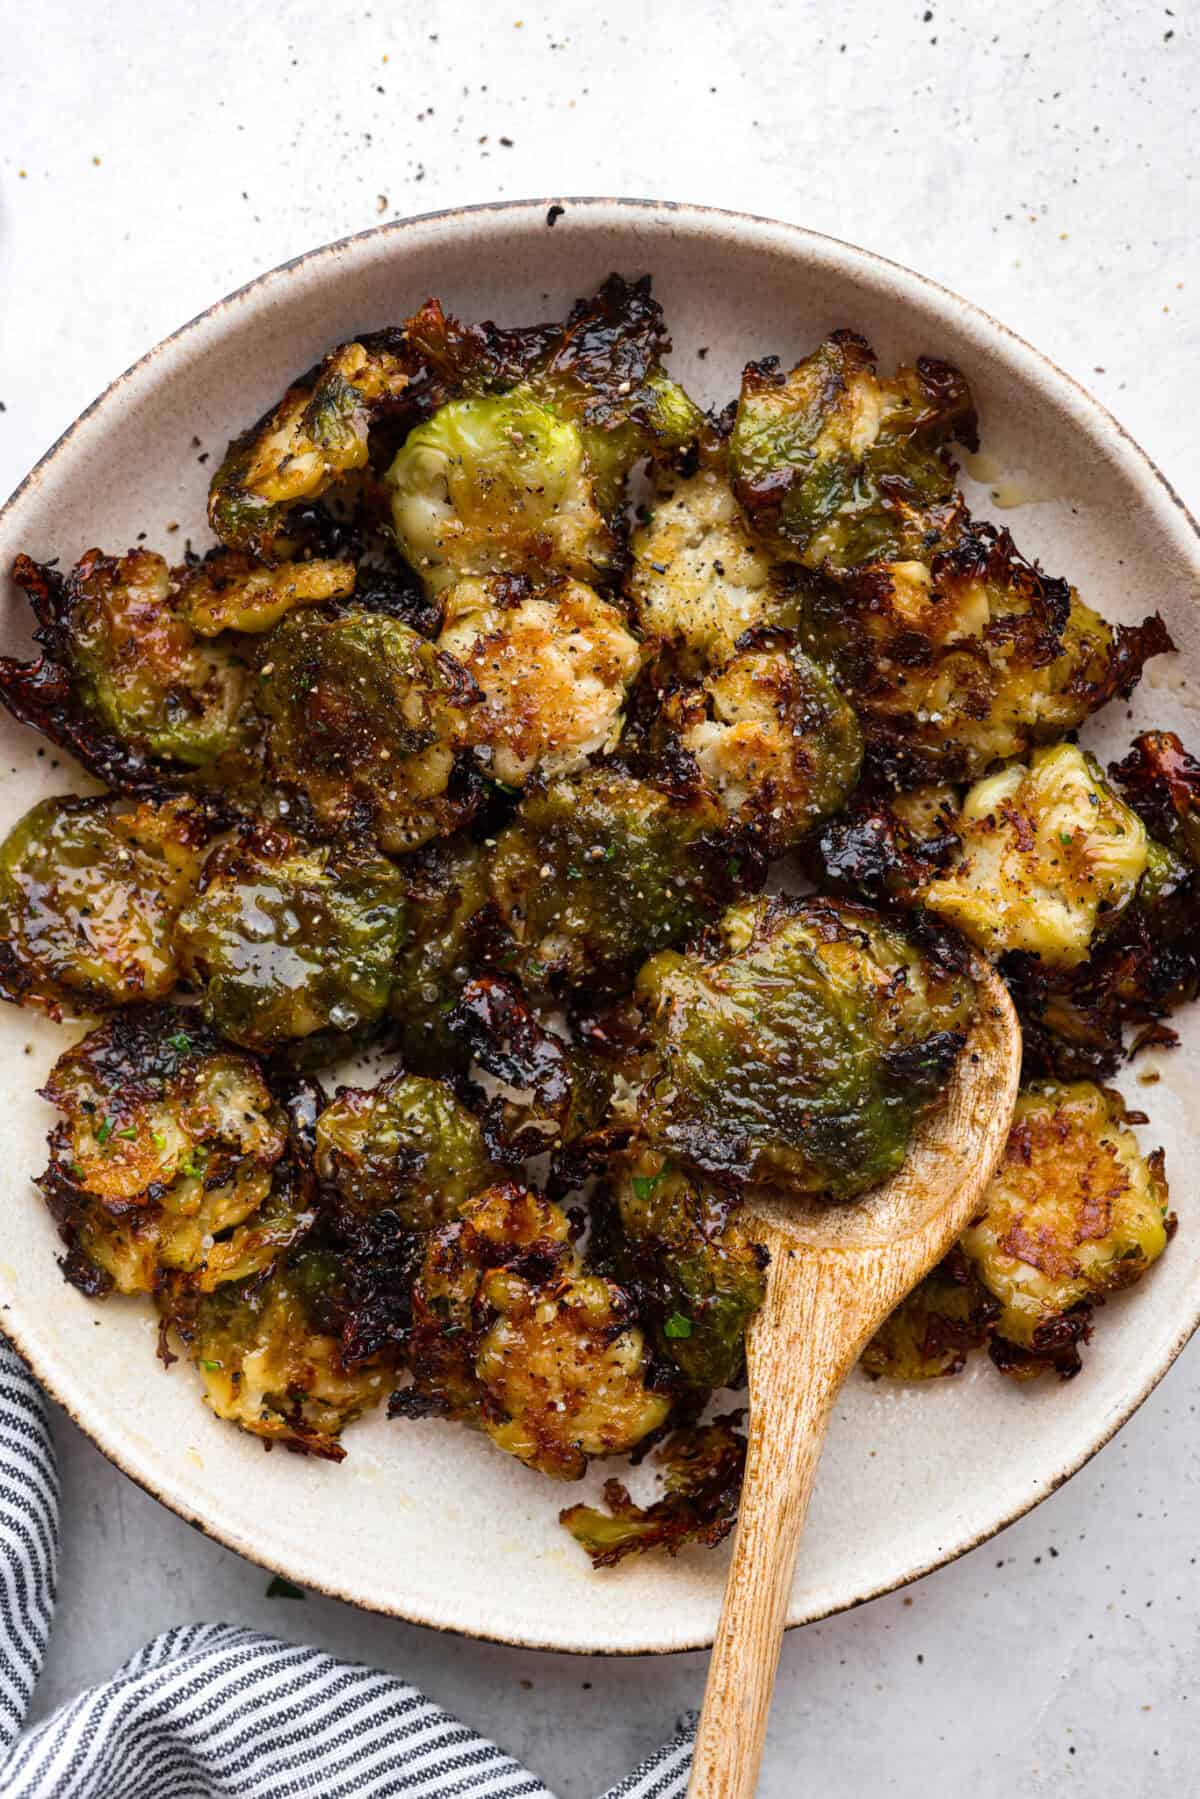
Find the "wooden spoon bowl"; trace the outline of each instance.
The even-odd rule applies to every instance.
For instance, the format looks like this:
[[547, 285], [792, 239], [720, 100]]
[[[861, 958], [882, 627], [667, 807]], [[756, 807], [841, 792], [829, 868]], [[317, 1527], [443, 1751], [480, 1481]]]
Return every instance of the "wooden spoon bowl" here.
[[1007, 988], [990, 967], [980, 962], [973, 970], [979, 994], [976, 1016], [941, 1103], [917, 1127], [905, 1163], [893, 1178], [850, 1204], [825, 1206], [756, 1194], [742, 1213], [772, 1255], [765, 1300], [748, 1333], [746, 1350], [750, 1406], [749, 1443], [738, 1525], [693, 1757], [688, 1799], [748, 1799], [754, 1794], [800, 1536], [834, 1399], [865, 1345], [886, 1317], [947, 1252], [977, 1213], [1008, 1136], [1021, 1070], [1021, 1033]]

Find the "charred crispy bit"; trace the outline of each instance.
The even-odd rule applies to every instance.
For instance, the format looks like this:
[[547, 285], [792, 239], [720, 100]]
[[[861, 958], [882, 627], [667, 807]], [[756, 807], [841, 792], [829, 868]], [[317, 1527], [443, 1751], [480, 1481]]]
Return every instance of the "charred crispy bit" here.
[[341, 1278], [337, 1259], [326, 1244], [309, 1238], [273, 1270], [242, 1281], [226, 1283], [201, 1297], [185, 1315], [171, 1317], [203, 1382], [205, 1400], [216, 1415], [250, 1433], [293, 1450], [340, 1462], [345, 1453], [338, 1440], [345, 1426], [384, 1399], [394, 1379], [394, 1361], [385, 1355], [353, 1367], [343, 1357], [341, 1339]]
[[289, 550], [289, 513], [367, 465], [370, 427], [380, 412], [403, 401], [413, 378], [415, 360], [400, 333], [383, 333], [333, 349], [313, 372], [288, 389], [281, 400], [259, 422], [231, 442], [210, 486], [209, 521], [216, 536], [228, 547], [271, 559]]
[[640, 669], [641, 651], [618, 608], [579, 581], [562, 578], [537, 587], [509, 576], [457, 582], [445, 595], [444, 626], [437, 645], [464, 666], [483, 697], [466, 715], [465, 736], [485, 774], [511, 787], [523, 787], [535, 773], [551, 779], [581, 769], [592, 756], [614, 748], [621, 732], [626, 691]]
[[451, 398], [407, 437], [387, 472], [395, 534], [402, 550], [433, 592], [463, 578], [556, 571], [587, 581], [601, 579], [618, 565], [618, 543], [612, 527], [629, 469], [642, 457], [671, 457], [697, 435], [701, 413], [661, 367], [669, 342], [647, 280], [630, 285], [613, 275], [592, 300], [578, 303], [563, 327], [501, 333], [495, 327], [463, 328], [432, 303], [407, 324], [408, 339], [432, 363]]
[[766, 1254], [736, 1219], [733, 1196], [710, 1181], [694, 1177], [647, 1143], [637, 1142], [616, 1161], [611, 1257], [617, 1278], [636, 1297], [639, 1317], [652, 1329], [655, 1346], [662, 1360], [673, 1364], [688, 1385], [702, 1389], [736, 1385], [743, 1371], [745, 1330], [764, 1297]]
[[334, 1048], [380, 1021], [390, 997], [393, 964], [404, 934], [405, 900], [403, 880], [393, 864], [365, 850], [313, 847], [277, 828], [248, 827], [212, 852], [203, 871], [199, 893], [177, 920], [176, 939], [182, 971], [199, 987], [204, 1015], [230, 1040], [263, 1052], [320, 1033]]
[[0, 846], [0, 996], [19, 1004], [35, 1005], [58, 1017], [63, 1003], [89, 1010], [165, 997], [176, 984], [179, 969], [172, 935], [176, 918], [197, 887], [205, 845], [213, 832], [213, 818], [200, 806], [185, 797], [159, 802], [102, 797], [44, 799], [23, 817]]
[[959, 843], [954, 829], [960, 803], [956, 789], [937, 785], [899, 793], [873, 788], [860, 792], [806, 844], [803, 855], [806, 869], [821, 890], [871, 902], [913, 906], [932, 879], [945, 867]]
[[1017, 755], [1075, 729], [1116, 695], [1132, 692], [1147, 658], [1173, 648], [1157, 615], [1136, 628], [1111, 627], [1064, 581], [1052, 579], [1018, 555], [1009, 533], [979, 524], [963, 530], [952, 548], [874, 564], [812, 586], [805, 616], [805, 634], [813, 652], [832, 663], [840, 684], [861, 711], [876, 765], [908, 786], [920, 781], [975, 779], [997, 760]]
[[512, 824], [500, 834], [489, 871], [493, 897], [510, 937], [510, 964], [530, 991], [565, 983], [598, 988], [608, 986], [653, 950], [685, 940], [735, 894], [741, 866], [719, 839], [726, 820], [721, 806], [699, 786], [670, 788], [647, 784], [615, 768], [596, 768], [527, 794]]
[[1020, 951], [1057, 966], [1078, 966], [1129, 905], [1147, 868], [1149, 842], [1143, 821], [1113, 794], [1095, 761], [1074, 745], [1061, 744], [1034, 752], [1027, 766], [1016, 763], [976, 784], [967, 794], [955, 826], [962, 852], [922, 895], [924, 905], [957, 926], [980, 947], [993, 952]]
[[458, 1220], [432, 1233], [413, 1291], [413, 1324], [409, 1352], [414, 1384], [393, 1398], [393, 1411], [409, 1416], [433, 1412], [476, 1425], [509, 1454], [541, 1472], [560, 1479], [580, 1478], [590, 1457], [625, 1452], [665, 1422], [671, 1401], [647, 1388], [645, 1344], [622, 1290], [611, 1281], [586, 1271], [571, 1246], [569, 1221], [561, 1209], [511, 1182], [479, 1195], [462, 1209]]
[[343, 1087], [317, 1118], [315, 1170], [341, 1210], [363, 1217], [389, 1211], [404, 1231], [427, 1231], [456, 1218], [465, 1202], [498, 1179], [500, 1171], [488, 1156], [479, 1122], [457, 1099], [447, 1082], [396, 1071], [374, 1088]]
[[459, 664], [404, 624], [383, 615], [352, 610], [335, 617], [303, 612], [286, 619], [261, 645], [257, 702], [267, 721], [267, 764], [275, 780], [302, 800], [320, 834], [365, 834], [391, 853], [407, 851], [456, 828], [473, 809], [470, 789], [456, 790], [456, 750], [464, 734], [464, 709], [478, 698], [474, 685]]
[[664, 719], [684, 750], [694, 757], [704, 784], [715, 794], [731, 825], [745, 833], [767, 856], [778, 856], [842, 806], [857, 781], [862, 759], [862, 734], [854, 710], [837, 691], [826, 671], [786, 638], [766, 637], [739, 651], [702, 685], [678, 690], [665, 704]]
[[986, 1195], [986, 1213], [963, 1235], [962, 1248], [985, 1287], [1000, 1303], [993, 1357], [1004, 1370], [1025, 1379], [1052, 1367], [1065, 1378], [1079, 1371], [1078, 1341], [1086, 1336], [1091, 1307], [1110, 1294], [1136, 1284], [1165, 1249], [1172, 1227], [1161, 1150], [1144, 1158], [1128, 1125], [1141, 1115], [1127, 1115], [1119, 1094], [1088, 1083], [1039, 1082], [1022, 1089], [1004, 1156]]
[[1128, 756], [1108, 771], [1131, 806], [1161, 842], [1172, 847], [1193, 865], [1200, 868], [1200, 763], [1186, 750], [1176, 733], [1156, 731], [1138, 735]]
[[533, 389], [580, 428], [602, 508], [610, 513], [623, 497], [625, 477], [634, 464], [647, 457], [658, 463], [675, 459], [700, 433], [704, 417], [683, 389], [666, 374], [662, 361], [671, 348], [660, 305], [653, 299], [649, 276], [630, 283], [613, 273], [592, 298], [575, 303], [563, 329], [531, 373]]
[[663, 475], [648, 521], [634, 532], [628, 590], [635, 618], [645, 637], [662, 646], [683, 674], [697, 677], [724, 666], [744, 632], [765, 627], [793, 628], [799, 620], [799, 598], [767, 551], [753, 538], [723, 471], [709, 462], [688, 478]]
[[622, 1482], [612, 1478], [604, 1483], [605, 1510], [579, 1504], [560, 1512], [560, 1522], [588, 1553], [595, 1568], [615, 1565], [626, 1555], [664, 1547], [671, 1556], [690, 1545], [715, 1546], [729, 1533], [736, 1518], [747, 1447], [745, 1437], [733, 1427], [738, 1414], [674, 1432], [654, 1457], [664, 1470], [665, 1494], [645, 1507], [635, 1505]]
[[0, 662], [0, 696], [12, 712], [75, 754], [91, 772], [120, 790], [149, 789], [186, 770], [200, 770], [227, 785], [227, 768], [250, 751], [255, 733], [247, 662], [236, 639], [209, 640], [195, 632], [181, 599], [181, 571], [171, 572], [162, 556], [139, 549], [117, 559], [91, 549], [66, 576], [23, 556], [14, 564], [13, 580], [29, 594], [39, 623], [36, 636], [45, 653], [39, 663]]
[[225, 631], [254, 634], [268, 630], [294, 609], [346, 598], [354, 592], [357, 571], [352, 560], [317, 558], [267, 565], [239, 552], [225, 551], [215, 553], [180, 575], [178, 605], [195, 635], [209, 639]]
[[915, 1122], [943, 1087], [963, 1040], [975, 996], [971, 979], [936, 963], [882, 916], [847, 902], [777, 896], [737, 905], [723, 919], [724, 947], [712, 955], [666, 952], [644, 965], [636, 987], [653, 1049], [635, 1109], [643, 1132], [675, 1161], [722, 1181], [769, 1183], [787, 1191], [844, 1200], [888, 1177], [903, 1160]]
[[483, 975], [466, 981], [448, 1025], [452, 1034], [467, 1046], [478, 1067], [508, 1087], [508, 1097], [494, 1101], [487, 1119], [498, 1151], [509, 1161], [572, 1147], [598, 1129], [607, 1114], [613, 1086], [613, 1072], [580, 1044], [569, 1044], [539, 1020], [518, 988], [501, 976]]
[[465, 984], [475, 972], [480, 958], [472, 926], [490, 899], [484, 850], [468, 837], [461, 835], [432, 843], [399, 865], [405, 883], [407, 935], [395, 967], [389, 1009], [406, 1063], [429, 1074], [457, 1066], [467, 1052], [448, 1024]]
[[966, 380], [949, 365], [924, 357], [886, 381], [877, 378], [875, 354], [861, 337], [844, 330], [835, 332], [786, 376], [775, 357], [746, 367], [729, 452], [735, 491], [756, 529], [782, 553], [815, 568], [828, 564], [841, 568], [916, 553], [917, 547], [940, 539], [956, 508], [956, 468], [945, 448], [952, 439], [976, 448], [976, 416]]
[[969, 1352], [986, 1344], [1001, 1304], [989, 1294], [961, 1249], [957, 1245], [895, 1310], [864, 1349], [859, 1366], [870, 1376], [912, 1381], [956, 1375], [964, 1368]]
[[256, 1060], [215, 1040], [194, 1012], [172, 1007], [139, 1007], [120, 1012], [59, 1058], [42, 1093], [65, 1116], [49, 1137], [50, 1163], [39, 1182], [69, 1248], [63, 1271], [84, 1293], [147, 1292], [178, 1285], [203, 1293], [268, 1267], [313, 1224], [312, 1196], [285, 1159], [288, 1141], [286, 1118], [268, 1090]]
[[412, 1329], [412, 1283], [424, 1249], [423, 1234], [453, 1220], [467, 1201], [501, 1177], [501, 1169], [491, 1160], [479, 1120], [460, 1103], [447, 1082], [396, 1071], [373, 1089], [342, 1088], [316, 1119], [314, 1164], [326, 1210], [331, 1244], [339, 1259], [346, 1303], [341, 1327], [342, 1357], [359, 1364], [384, 1351], [404, 1351]]

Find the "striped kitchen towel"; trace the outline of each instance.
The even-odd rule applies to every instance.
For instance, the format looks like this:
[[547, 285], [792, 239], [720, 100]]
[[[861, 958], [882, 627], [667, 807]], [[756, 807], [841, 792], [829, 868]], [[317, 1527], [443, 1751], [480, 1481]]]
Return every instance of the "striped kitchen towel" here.
[[[199, 1624], [174, 1628], [145, 1646], [105, 1684], [88, 1690], [28, 1733], [22, 1729], [51, 1628], [55, 1598], [59, 1481], [42, 1393], [15, 1352], [0, 1340], [0, 1799], [282, 1799], [295, 1795], [363, 1799], [554, 1799], [538, 1778], [395, 1676], [332, 1658], [321, 1651], [223, 1624]], [[680, 1799], [686, 1788], [692, 1739], [685, 1731], [611, 1790], [604, 1799]]]

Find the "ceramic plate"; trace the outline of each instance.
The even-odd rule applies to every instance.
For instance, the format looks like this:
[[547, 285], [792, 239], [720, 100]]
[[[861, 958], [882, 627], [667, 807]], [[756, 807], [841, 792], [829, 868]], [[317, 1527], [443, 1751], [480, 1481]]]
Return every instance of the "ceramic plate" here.
[[[987, 461], [974, 469], [1015, 511], [977, 493], [982, 511], [1012, 525], [1023, 552], [1070, 576], [1109, 617], [1132, 622], [1160, 606], [1181, 653], [1154, 666], [1134, 702], [1134, 718], [1200, 738], [1192, 693], [1200, 692], [1200, 543], [1195, 526], [1149, 460], [1095, 401], [1030, 347], [960, 297], [879, 258], [800, 229], [699, 208], [598, 200], [492, 206], [391, 225], [316, 251], [259, 279], [182, 328], [112, 385], [38, 465], [0, 515], [0, 566], [21, 550], [70, 562], [92, 544], [120, 552], [141, 533], [174, 558], [188, 537], [203, 546], [206, 475], [193, 439], [214, 454], [331, 344], [404, 317], [432, 292], [465, 317], [517, 322], [556, 316], [609, 272], [652, 273], [676, 343], [672, 368], [705, 403], [733, 396], [743, 361], [772, 351], [794, 360], [831, 328], [849, 324], [872, 340], [886, 366], [928, 350], [961, 366], [978, 396]], [[63, 1029], [7, 1007], [0, 1010], [0, 1114], [5, 1122], [0, 1317], [38, 1375], [106, 1454], [165, 1503], [237, 1551], [303, 1585], [408, 1619], [515, 1643], [578, 1651], [663, 1652], [707, 1644], [717, 1617], [727, 1556], [700, 1550], [596, 1573], [556, 1523], [559, 1506], [598, 1490], [601, 1475], [568, 1490], [532, 1474], [459, 1426], [369, 1420], [349, 1431], [343, 1466], [274, 1453], [209, 1416], [186, 1365], [164, 1373], [154, 1359], [155, 1321], [143, 1302], [89, 1303], [61, 1280], [53, 1227], [32, 1186], [52, 1114], [33, 1092], [66, 1039]], [[1146, 1284], [1105, 1309], [1078, 1381], [1016, 1387], [981, 1361], [966, 1377], [914, 1390], [852, 1378], [836, 1410], [797, 1570], [789, 1622], [799, 1624], [879, 1594], [948, 1560], [1036, 1504], [1099, 1448], [1160, 1379], [1200, 1317], [1199, 1196], [1186, 1146], [1199, 1089], [1200, 1009], [1182, 1019], [1183, 1047], [1163, 1058], [1157, 1086], [1125, 1085], [1154, 1115], [1145, 1139], [1164, 1142], [1182, 1232]], [[0, 727], [3, 828], [43, 794], [64, 789], [74, 777], [5, 717]], [[5, 650], [28, 654], [28, 612], [14, 590], [1, 610]], [[1119, 705], [1089, 739], [1105, 756], [1124, 749], [1133, 728]]]

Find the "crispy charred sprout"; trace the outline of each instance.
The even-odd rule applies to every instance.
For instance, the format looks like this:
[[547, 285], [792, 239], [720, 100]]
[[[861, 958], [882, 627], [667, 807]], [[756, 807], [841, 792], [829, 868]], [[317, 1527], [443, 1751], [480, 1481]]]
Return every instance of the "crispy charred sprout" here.
[[607, 1511], [579, 1504], [560, 1512], [560, 1522], [589, 1554], [594, 1567], [614, 1566], [626, 1555], [664, 1547], [672, 1556], [689, 1545], [715, 1546], [730, 1532], [736, 1517], [746, 1454], [746, 1440], [728, 1418], [674, 1432], [654, 1457], [664, 1471], [665, 1494], [644, 1508], [634, 1504], [624, 1484], [613, 1478], [603, 1484]]
[[552, 778], [582, 769], [592, 756], [615, 748], [621, 732], [626, 691], [640, 669], [641, 651], [617, 607], [577, 580], [553, 580], [537, 588], [508, 576], [483, 581], [463, 580], [445, 595], [445, 623], [437, 645], [464, 666], [483, 698], [466, 715], [465, 736], [485, 774], [510, 787], [523, 787], [535, 773]]
[[179, 912], [195, 891], [213, 822], [204, 809], [185, 797], [160, 803], [103, 798], [43, 800], [23, 817], [0, 846], [0, 996], [16, 1003], [39, 1006], [57, 1018], [64, 1004], [90, 1010], [167, 996], [180, 973], [172, 932]]
[[491, 898], [483, 848], [465, 836], [432, 843], [400, 865], [405, 885], [407, 935], [395, 967], [389, 1007], [405, 1062], [430, 1074], [457, 1064], [466, 1052], [450, 1027], [450, 1018], [479, 960], [473, 925]]
[[367, 465], [371, 422], [405, 400], [413, 377], [414, 361], [401, 333], [382, 333], [332, 350], [314, 371], [290, 388], [273, 410], [231, 443], [209, 489], [209, 521], [216, 536], [229, 547], [271, 559], [288, 552], [289, 513], [301, 503], [311, 501]]
[[857, 781], [863, 754], [862, 734], [854, 710], [837, 691], [827, 673], [790, 640], [769, 637], [737, 653], [701, 686], [678, 690], [667, 702], [663, 715], [682, 748], [694, 757], [705, 785], [717, 798], [729, 821], [769, 856], [777, 856], [842, 807]]
[[703, 423], [702, 414], [680, 386], [668, 377], [662, 364], [671, 346], [660, 306], [652, 297], [649, 276], [631, 283], [611, 274], [593, 298], [575, 303], [563, 329], [531, 373], [531, 386], [555, 409], [579, 425], [602, 507], [610, 513], [623, 498], [625, 475], [639, 460], [670, 461], [697, 438]]
[[732, 1194], [675, 1166], [659, 1150], [638, 1142], [616, 1162], [611, 1257], [618, 1280], [636, 1297], [639, 1315], [652, 1329], [656, 1351], [694, 1388], [713, 1388], [736, 1385], [743, 1372], [745, 1330], [764, 1297], [766, 1256], [736, 1218]]
[[643, 457], [671, 457], [694, 439], [702, 423], [700, 412], [661, 367], [669, 342], [647, 280], [630, 285], [613, 275], [592, 300], [578, 303], [563, 327], [504, 332], [492, 326], [462, 327], [432, 303], [407, 324], [407, 334], [449, 396], [432, 417], [411, 432], [387, 471], [395, 533], [402, 551], [434, 592], [460, 579], [501, 574], [542, 575], [552, 569], [591, 582], [616, 569], [619, 552], [613, 524], [629, 469]]
[[328, 1248], [314, 1240], [303, 1243], [273, 1270], [244, 1281], [227, 1283], [200, 1298], [185, 1314], [171, 1317], [203, 1382], [205, 1399], [216, 1415], [261, 1438], [332, 1461], [341, 1461], [345, 1453], [338, 1440], [343, 1427], [383, 1400], [394, 1378], [394, 1366], [385, 1356], [357, 1366], [344, 1359], [341, 1338], [342, 1308], [338, 1262]]
[[604, 1277], [586, 1272], [571, 1246], [569, 1221], [560, 1208], [510, 1182], [489, 1189], [463, 1208], [457, 1221], [433, 1232], [413, 1290], [413, 1325], [409, 1351], [414, 1383], [393, 1398], [393, 1410], [406, 1415], [436, 1414], [458, 1418], [484, 1430], [499, 1447], [540, 1472], [562, 1479], [580, 1478], [592, 1456], [624, 1453], [666, 1421], [671, 1401], [647, 1388], [644, 1340], [621, 1289]]
[[0, 696], [13, 714], [74, 754], [96, 776], [121, 792], [151, 789], [192, 770], [225, 786], [252, 748], [256, 727], [248, 696], [251, 684], [247, 661], [236, 639], [211, 640], [195, 631], [182, 596], [189, 570], [170, 571], [163, 557], [140, 549], [116, 559], [91, 549], [67, 575], [22, 556], [14, 564], [13, 580], [27, 592], [39, 623], [35, 635], [44, 653], [36, 664], [0, 659]]
[[611, 1069], [581, 1044], [570, 1044], [540, 1021], [514, 983], [491, 974], [470, 979], [464, 986], [448, 1026], [481, 1070], [506, 1085], [508, 1094], [493, 1101], [487, 1114], [490, 1137], [506, 1160], [528, 1158], [549, 1150], [560, 1153], [577, 1145], [601, 1127], [609, 1109], [614, 1081]]
[[953, 440], [977, 448], [976, 416], [966, 380], [949, 365], [924, 357], [886, 381], [877, 378], [875, 354], [861, 337], [845, 330], [834, 333], [786, 376], [775, 357], [751, 364], [745, 370], [729, 451], [734, 490], [758, 532], [782, 554], [814, 568], [829, 564], [843, 569], [876, 559], [905, 557], [941, 535], [956, 506], [956, 468], [945, 447]]
[[497, 1179], [500, 1172], [487, 1153], [478, 1120], [460, 1104], [445, 1081], [397, 1072], [373, 1088], [343, 1087], [317, 1118], [315, 1168], [320, 1179], [335, 1193], [338, 1206], [355, 1215], [368, 1217], [387, 1211], [404, 1231], [427, 1231], [455, 1219], [466, 1202]]
[[376, 1024], [384, 1015], [391, 992], [393, 964], [404, 935], [405, 899], [403, 880], [393, 864], [365, 850], [313, 847], [277, 828], [248, 827], [212, 852], [203, 872], [199, 893], [178, 919], [176, 938], [181, 967], [199, 989], [205, 1018], [232, 1041], [263, 1052], [320, 1034], [312, 1048], [327, 1040], [332, 1048]]
[[645, 637], [663, 648], [683, 674], [696, 677], [720, 668], [729, 660], [740, 637], [748, 630], [796, 626], [799, 616], [799, 597], [765, 549], [753, 538], [723, 471], [708, 462], [690, 477], [663, 477], [647, 522], [634, 531], [628, 589], [635, 617]]
[[455, 781], [455, 751], [464, 734], [464, 707], [476, 701], [476, 688], [459, 664], [403, 623], [379, 614], [353, 610], [334, 617], [305, 613], [289, 618], [264, 641], [260, 654], [257, 702], [267, 720], [267, 764], [275, 780], [302, 802], [317, 834], [367, 834], [393, 854], [414, 849], [433, 837], [451, 832], [472, 811], [472, 795]]
[[1149, 845], [1143, 821], [1114, 795], [1093, 759], [1073, 745], [1061, 744], [1035, 752], [1027, 765], [1015, 764], [975, 785], [966, 796], [955, 825], [962, 851], [946, 872], [933, 881], [922, 894], [923, 905], [959, 927], [971, 939], [988, 951], [1021, 951], [1058, 966], [1076, 966], [1087, 958], [1097, 937], [1111, 927], [1129, 905], [1147, 869]]
[[715, 799], [698, 787], [655, 787], [613, 767], [592, 770], [526, 795], [512, 824], [499, 836], [489, 872], [494, 900], [509, 935], [508, 955], [523, 984], [534, 990], [563, 983], [588, 987], [608, 986], [653, 950], [683, 941], [734, 895], [741, 867], [719, 839], [726, 817]]
[[1063, 581], [1049, 578], [1018, 554], [1009, 534], [987, 525], [962, 526], [951, 548], [871, 564], [812, 586], [805, 614], [805, 637], [813, 652], [832, 664], [840, 686], [861, 712], [876, 765], [908, 786], [923, 781], [973, 779], [994, 763], [1065, 735], [1117, 695], [1129, 696], [1148, 658], [1173, 647], [1157, 615], [1138, 627], [1111, 627]]
[[777, 897], [734, 906], [722, 922], [724, 945], [712, 955], [665, 952], [644, 966], [636, 983], [651, 1046], [649, 1069], [636, 1106], [641, 1128], [655, 1144], [696, 1172], [729, 1182], [769, 1183], [790, 1192], [844, 1200], [890, 1176], [903, 1161], [916, 1120], [941, 1091], [963, 1040], [974, 1001], [970, 977], [922, 952], [885, 918], [847, 902]]
[[986, 1344], [1000, 1307], [958, 1245], [895, 1310], [864, 1349], [860, 1365], [869, 1376], [911, 1381], [951, 1376], [961, 1372], [971, 1351]]
[[965, 1233], [961, 1246], [984, 1286], [1001, 1305], [991, 1354], [1003, 1370], [1025, 1379], [1052, 1368], [1066, 1378], [1080, 1369], [1079, 1344], [1089, 1333], [1091, 1310], [1110, 1294], [1135, 1285], [1164, 1250], [1173, 1227], [1161, 1150], [1143, 1158], [1128, 1124], [1146, 1121], [1143, 1115], [1127, 1113], [1119, 1095], [1084, 1081], [1070, 1085], [1041, 1081], [1022, 1090], [1003, 1159], [988, 1191], [985, 1216]]
[[63, 1273], [86, 1294], [150, 1292], [169, 1287], [205, 1292], [265, 1269], [311, 1226], [312, 1199], [286, 1160], [287, 1124], [254, 1059], [218, 1042], [192, 1011], [168, 1007], [137, 1007], [116, 1015], [59, 1058], [42, 1093], [65, 1117], [49, 1136], [50, 1162], [39, 1182], [68, 1247]]

